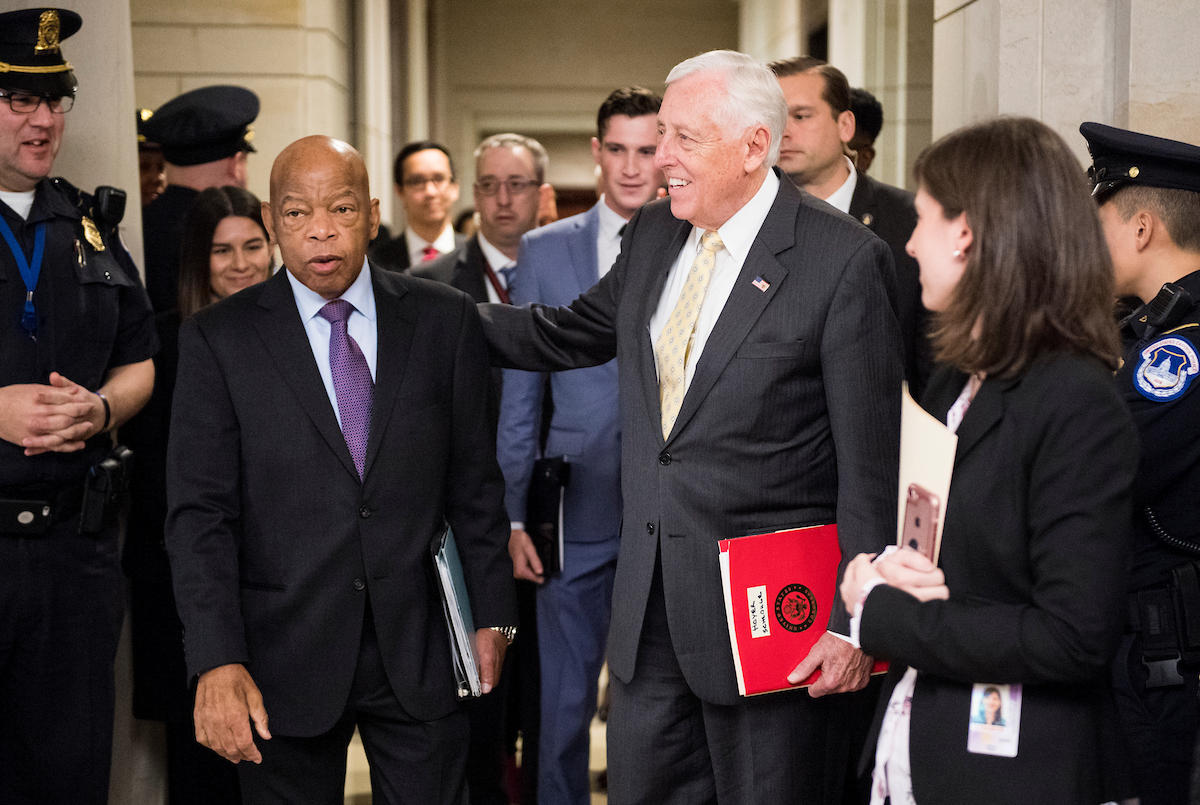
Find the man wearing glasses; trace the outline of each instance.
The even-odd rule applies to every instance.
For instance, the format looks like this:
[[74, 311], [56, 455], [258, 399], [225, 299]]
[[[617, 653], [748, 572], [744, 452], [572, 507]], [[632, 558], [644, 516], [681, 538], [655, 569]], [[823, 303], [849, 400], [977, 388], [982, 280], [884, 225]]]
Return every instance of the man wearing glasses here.
[[451, 221], [451, 210], [460, 195], [451, 155], [445, 146], [431, 141], [415, 141], [404, 146], [397, 156], [394, 165], [395, 187], [403, 206], [406, 226], [402, 234], [374, 249], [371, 258], [387, 269], [400, 271], [449, 253], [465, 242], [466, 237], [455, 233]]
[[[509, 302], [521, 237], [537, 225], [540, 188], [543, 184], [548, 158], [544, 147], [533, 138], [506, 132], [486, 138], [474, 152], [477, 179], [474, 186], [474, 200], [479, 219], [479, 231], [453, 252], [409, 269], [410, 274], [447, 283], [469, 294], [477, 302]], [[534, 586], [531, 582], [518, 581], [519, 630], [497, 692], [472, 703], [470, 715], [471, 737], [467, 767], [471, 805], [499, 805], [509, 801], [502, 785], [505, 723], [503, 703], [510, 685], [520, 685], [522, 702], [520, 718], [523, 735], [522, 787], [535, 785], [536, 773], [538, 715], [527, 706], [536, 686], [538, 657], [535, 639]], [[489, 404], [490, 434], [495, 434], [501, 395], [501, 370], [493, 367]], [[519, 716], [510, 709], [510, 720]]]
[[38, 8], [0, 14], [0, 241], [0, 516], [0, 770], [0, 803], [107, 803], [114, 705], [113, 663], [124, 613], [114, 497], [105, 490], [121, 486], [120, 464], [109, 433], [144, 405], [152, 390], [157, 342], [151, 309], [136, 269], [116, 234], [119, 216], [60, 178], [49, 178], [73, 101], [77, 81], [59, 43], [81, 29], [81, 17], [72, 11]]

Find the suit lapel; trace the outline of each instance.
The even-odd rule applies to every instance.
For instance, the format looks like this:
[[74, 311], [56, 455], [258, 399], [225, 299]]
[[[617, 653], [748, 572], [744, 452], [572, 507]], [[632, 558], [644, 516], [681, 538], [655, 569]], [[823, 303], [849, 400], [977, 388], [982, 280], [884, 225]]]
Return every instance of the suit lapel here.
[[[660, 391], [652, 341], [649, 332], [649, 324], [659, 304], [670, 269], [686, 242], [692, 226], [685, 221], [676, 221], [676, 232], [665, 249], [657, 250], [650, 260], [652, 275], [648, 289], [640, 301], [642, 306], [637, 319], [641, 324], [638, 335], [639, 340], [640, 372], [643, 393], [650, 419], [661, 424], [661, 410]], [[661, 439], [661, 426], [655, 429]]]
[[394, 404], [405, 375], [415, 330], [415, 313], [405, 298], [407, 291], [399, 281], [376, 266], [370, 265], [376, 305], [377, 344], [376, 379], [372, 403], [372, 415], [364, 466], [364, 478], [369, 473], [387, 427]]
[[848, 211], [848, 214], [874, 231], [877, 219], [876, 200], [873, 181], [866, 175], [860, 172], [857, 176], [856, 185]]
[[[671, 434], [678, 434], [695, 413], [789, 273], [787, 269], [776, 259], [776, 255], [792, 247], [795, 241], [795, 223], [800, 196], [793, 189], [785, 190], [782, 181], [779, 193], [753, 244], [730, 294], [700, 356]], [[758, 277], [767, 282], [768, 287], [764, 292], [753, 284]]]
[[309, 340], [295, 303], [285, 269], [280, 270], [265, 286], [258, 302], [263, 314], [255, 319], [255, 327], [282, 376], [322, 437], [342, 462], [346, 469], [357, 478], [358, 474], [317, 367]]
[[566, 240], [569, 254], [575, 269], [579, 288], [581, 294], [599, 281], [597, 245], [599, 222], [599, 210], [597, 204], [583, 216], [583, 220], [575, 223], [577, 229]]
[[1009, 379], [985, 380], [968, 409], [957, 431], [958, 443], [956, 454], [956, 461], [960, 460], [971, 451], [989, 431], [995, 428], [1004, 415], [1004, 395], [1019, 383], [1019, 378]]

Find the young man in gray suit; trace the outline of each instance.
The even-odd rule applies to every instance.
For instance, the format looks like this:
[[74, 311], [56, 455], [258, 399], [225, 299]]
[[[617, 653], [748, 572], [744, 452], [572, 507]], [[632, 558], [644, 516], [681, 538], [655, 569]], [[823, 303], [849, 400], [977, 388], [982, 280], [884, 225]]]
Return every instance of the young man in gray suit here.
[[610, 798], [619, 803], [767, 803], [837, 801], [850, 750], [844, 739], [842, 695], [866, 685], [872, 661], [844, 640], [849, 618], [835, 606], [826, 633], [807, 656], [795, 657], [793, 685], [819, 668], [824, 675], [809, 689], [746, 699], [739, 696], [725, 618], [716, 544], [722, 538], [837, 521], [843, 557], [882, 549], [895, 531], [901, 358], [899, 330], [893, 308], [894, 272], [888, 247], [868, 230], [800, 192], [773, 169], [787, 111], [774, 74], [743, 54], [720, 50], [687, 60], [671, 71], [659, 118], [656, 162], [668, 180], [670, 202], [651, 202], [634, 215], [623, 236], [621, 256], [599, 283], [565, 308], [485, 306], [482, 311], [494, 362], [517, 368], [561, 371], [618, 359], [622, 444], [623, 522], [608, 649], [613, 683], [609, 731]]

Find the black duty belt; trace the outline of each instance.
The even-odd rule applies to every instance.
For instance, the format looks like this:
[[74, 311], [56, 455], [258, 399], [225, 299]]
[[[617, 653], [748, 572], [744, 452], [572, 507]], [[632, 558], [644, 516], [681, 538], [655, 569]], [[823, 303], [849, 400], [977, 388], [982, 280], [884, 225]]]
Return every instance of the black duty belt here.
[[48, 532], [53, 525], [70, 519], [80, 514], [85, 486], [82, 482], [56, 491], [47, 491], [31, 493], [21, 489], [0, 489], [0, 535], [15, 536], [40, 536]]
[[1143, 589], [1128, 595], [1126, 626], [1127, 631], [1138, 632], [1141, 637], [1143, 661], [1149, 672], [1147, 687], [1159, 687], [1182, 684], [1183, 680], [1178, 669], [1179, 663], [1194, 665], [1200, 662], [1200, 569], [1195, 561], [1172, 568], [1170, 583]]

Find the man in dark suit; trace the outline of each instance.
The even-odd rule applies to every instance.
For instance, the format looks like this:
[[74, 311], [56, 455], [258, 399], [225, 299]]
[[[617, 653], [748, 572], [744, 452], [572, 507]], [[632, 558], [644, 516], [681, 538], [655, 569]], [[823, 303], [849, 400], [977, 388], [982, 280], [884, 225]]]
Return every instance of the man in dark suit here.
[[163, 312], [176, 308], [179, 252], [186, 217], [200, 192], [211, 187], [234, 186], [246, 188], [247, 153], [254, 151], [251, 125], [259, 113], [260, 103], [255, 93], [242, 87], [217, 85], [192, 90], [169, 101], [154, 112], [141, 128], [147, 140], [160, 144], [165, 161], [166, 189], [143, 209], [143, 232], [147, 292], [156, 311]]
[[195, 715], [198, 740], [239, 765], [243, 796], [249, 802], [341, 801], [346, 747], [357, 725], [372, 764], [373, 795], [385, 803], [460, 803], [464, 792], [466, 716], [458, 704], [448, 636], [430, 566], [430, 544], [445, 519], [454, 529], [471, 603], [484, 692], [494, 685], [515, 620], [502, 481], [486, 428], [486, 355], [472, 301], [463, 294], [379, 269], [365, 261], [366, 246], [378, 225], [378, 201], [370, 200], [365, 165], [350, 145], [324, 137], [307, 137], [287, 147], [275, 162], [264, 215], [287, 270], [198, 314], [183, 326], [168, 461], [168, 542], [190, 676], [198, 679]]
[[623, 522], [608, 646], [612, 686], [608, 752], [610, 795], [616, 802], [763, 803], [837, 801], [849, 756], [835, 706], [823, 694], [857, 690], [866, 684], [872, 659], [849, 646], [845, 611], [829, 613], [829, 629], [788, 677], [794, 685], [819, 667], [824, 674], [809, 690], [740, 699], [726, 624], [716, 542], [726, 537], [836, 521], [844, 561], [858, 550], [879, 551], [895, 531], [901, 358], [899, 331], [890, 300], [895, 280], [888, 248], [865, 228], [801, 193], [773, 169], [787, 108], [771, 71], [742, 54], [720, 51], [691, 58], [671, 71], [659, 118], [657, 163], [667, 178], [671, 201], [646, 204], [629, 222], [613, 270], [567, 308], [484, 306], [484, 324], [494, 362], [525, 369], [560, 370], [618, 360], [621, 414]]
[[896, 270], [897, 308], [905, 355], [905, 378], [915, 399], [919, 400], [933, 367], [927, 335], [928, 314], [922, 304], [918, 265], [905, 249], [916, 223], [913, 194], [878, 181], [857, 170], [844, 152], [856, 129], [848, 81], [840, 70], [812, 57], [804, 56], [773, 62], [769, 66], [776, 75], [788, 106], [788, 122], [782, 138], [779, 166], [801, 188], [861, 222], [883, 239], [891, 250]]
[[[509, 287], [516, 270], [516, 260], [521, 237], [537, 225], [539, 189], [544, 180], [547, 158], [544, 148], [533, 138], [507, 133], [486, 138], [474, 152], [477, 179], [473, 194], [479, 217], [479, 231], [450, 254], [412, 267], [408, 273], [461, 289], [478, 302], [510, 302]], [[535, 627], [536, 619], [533, 583], [520, 581], [517, 590], [522, 635], [515, 646], [501, 686], [503, 698], [511, 698], [515, 703], [507, 717], [501, 700], [493, 698], [471, 704], [471, 743], [468, 767], [472, 805], [506, 805], [510, 798], [503, 788], [504, 749], [506, 724], [523, 726], [521, 789], [535, 791], [538, 750], [538, 652]], [[502, 371], [493, 367], [489, 392], [489, 444], [494, 447], [501, 397]]]
[[400, 271], [449, 253], [462, 244], [467, 238], [455, 232], [451, 224], [451, 210], [459, 195], [459, 187], [450, 153], [446, 147], [434, 141], [413, 141], [402, 148], [395, 159], [394, 168], [395, 189], [401, 200], [405, 216], [405, 230], [397, 237], [379, 245], [372, 244], [371, 259], [387, 269]]

